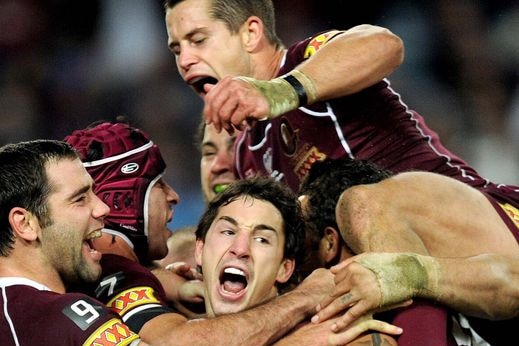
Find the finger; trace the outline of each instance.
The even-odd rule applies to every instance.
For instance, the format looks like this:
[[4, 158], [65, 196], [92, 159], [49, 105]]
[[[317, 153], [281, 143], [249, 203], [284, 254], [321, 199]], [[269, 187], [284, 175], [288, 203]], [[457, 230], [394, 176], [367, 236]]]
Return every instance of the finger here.
[[198, 280], [202, 281], [203, 279], [203, 275], [195, 268], [191, 268], [191, 272], [193, 279], [194, 280]]
[[177, 273], [182, 272], [188, 271], [190, 268], [190, 267], [186, 262], [178, 261], [179, 262], [174, 262], [167, 265], [165, 267], [166, 270], [169, 270]]
[[354, 298], [350, 292], [348, 292], [342, 295], [341, 295], [335, 299], [329, 304], [323, 305], [325, 304], [319, 304], [316, 308], [318, 312], [316, 315], [312, 317], [312, 322], [316, 323], [317, 322], [321, 322], [330, 318], [349, 308], [356, 303], [356, 298]]
[[347, 310], [343, 315], [337, 319], [334, 325], [332, 325], [332, 330], [335, 331], [343, 330], [357, 320], [368, 313], [381, 312], [397, 308], [409, 306], [412, 302], [412, 300], [408, 300], [403, 302], [386, 307], [382, 309], [376, 307], [369, 304], [365, 301], [360, 301]]
[[339, 282], [335, 282], [335, 285], [331, 294], [327, 295], [318, 305], [316, 309], [319, 311], [323, 309], [329, 305], [333, 302], [338, 299], [343, 302], [347, 299], [351, 299], [351, 286], [347, 280], [343, 280]]
[[332, 331], [339, 331], [344, 329], [363, 316], [372, 311], [371, 307], [363, 302], [358, 302], [358, 303], [349, 308], [341, 317], [337, 319], [334, 325], [332, 325]]
[[343, 345], [348, 343], [359, 337], [363, 333], [369, 330], [372, 330], [391, 335], [398, 335], [402, 334], [403, 330], [402, 328], [395, 326], [383, 321], [375, 320], [369, 320], [358, 324], [338, 333], [330, 335], [328, 340], [330, 344], [335, 345]]
[[205, 120], [205, 124], [208, 125], [212, 124], [216, 132], [219, 133], [221, 132], [222, 128], [220, 124], [219, 119], [217, 118], [214, 120], [213, 121], [212, 113], [210, 112], [208, 104], [207, 103], [204, 105], [203, 114]]

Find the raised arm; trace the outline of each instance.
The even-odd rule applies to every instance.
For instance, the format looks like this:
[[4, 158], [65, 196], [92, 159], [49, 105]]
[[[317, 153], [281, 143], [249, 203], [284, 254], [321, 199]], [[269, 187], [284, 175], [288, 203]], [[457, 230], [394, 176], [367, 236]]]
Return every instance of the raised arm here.
[[225, 77], [215, 85], [206, 84], [204, 115], [207, 121], [213, 123], [218, 132], [222, 127], [232, 133], [232, 127], [243, 128], [244, 121], [248, 121], [276, 117], [298, 107], [355, 93], [372, 85], [391, 74], [403, 62], [404, 50], [402, 40], [386, 28], [370, 25], [360, 25], [343, 32], [337, 31], [330, 32], [334, 36], [294, 69], [285, 75], [269, 80], [262, 80], [251, 77]]
[[300, 64], [296, 69], [304, 73], [313, 83], [317, 92], [316, 101], [326, 100], [352, 94], [367, 88], [391, 74], [402, 62], [404, 57], [404, 48], [402, 40], [386, 28], [364, 24], [352, 28], [334, 37], [319, 49], [311, 57]]

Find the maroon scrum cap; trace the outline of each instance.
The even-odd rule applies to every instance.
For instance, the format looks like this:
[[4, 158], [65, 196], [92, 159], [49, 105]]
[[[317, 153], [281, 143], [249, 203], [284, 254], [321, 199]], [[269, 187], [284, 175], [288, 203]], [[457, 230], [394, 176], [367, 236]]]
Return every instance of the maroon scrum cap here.
[[123, 234], [141, 261], [145, 262], [148, 256], [148, 198], [152, 186], [163, 174], [166, 166], [158, 147], [151, 141], [146, 133], [125, 123], [115, 123], [105, 122], [90, 128], [75, 131], [64, 139], [76, 149], [85, 167], [94, 181], [94, 191], [99, 198], [111, 208], [109, 214], [105, 219], [105, 231], [109, 233], [113, 231]]

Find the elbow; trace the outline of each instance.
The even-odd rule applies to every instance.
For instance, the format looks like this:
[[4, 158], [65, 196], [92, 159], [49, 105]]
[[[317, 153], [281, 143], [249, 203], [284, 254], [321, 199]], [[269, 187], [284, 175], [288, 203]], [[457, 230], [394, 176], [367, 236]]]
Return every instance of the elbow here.
[[403, 63], [405, 54], [404, 44], [401, 38], [389, 30], [385, 28], [381, 28], [379, 36], [380, 46], [383, 50], [383, 54], [388, 57], [391, 57], [390, 61], [392, 66], [390, 67], [394, 70]]
[[385, 76], [397, 69], [403, 62], [404, 58], [404, 44], [401, 38], [390, 30], [383, 27], [372, 25], [365, 24], [354, 27], [350, 32], [361, 33], [362, 38], [369, 40], [370, 44], [366, 45], [367, 51], [364, 53], [378, 58], [376, 59], [385, 63], [381, 67], [385, 73]]

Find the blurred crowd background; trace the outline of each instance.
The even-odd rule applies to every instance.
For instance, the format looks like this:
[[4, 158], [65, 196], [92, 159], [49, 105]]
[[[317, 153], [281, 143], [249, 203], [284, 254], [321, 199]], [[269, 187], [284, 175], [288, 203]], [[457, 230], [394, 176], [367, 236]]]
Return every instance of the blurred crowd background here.
[[[173, 57], [168, 50], [162, 0], [0, 0], [0, 144], [38, 138], [61, 139], [75, 129], [82, 128], [97, 120], [114, 120], [117, 115], [125, 115], [135, 125], [146, 131], [160, 147], [168, 164], [167, 179], [181, 197], [181, 203], [176, 209], [172, 228], [196, 223], [203, 207], [199, 184], [199, 156], [194, 137], [201, 116], [202, 102], [179, 78]], [[315, 32], [331, 28], [344, 29], [364, 22], [387, 27], [404, 40], [406, 55], [404, 63], [389, 79], [406, 103], [424, 116], [430, 127], [437, 131], [446, 146], [466, 160], [484, 176], [496, 182], [519, 185], [519, 1], [444, 0], [430, 1], [398, 0], [357, 2], [341, 0], [273, 0], [276, 7], [278, 32], [287, 46]]]

